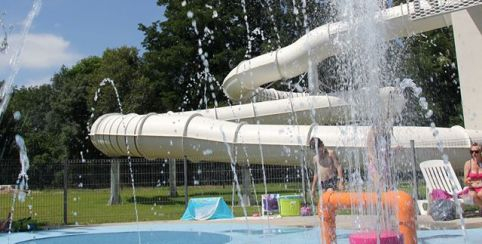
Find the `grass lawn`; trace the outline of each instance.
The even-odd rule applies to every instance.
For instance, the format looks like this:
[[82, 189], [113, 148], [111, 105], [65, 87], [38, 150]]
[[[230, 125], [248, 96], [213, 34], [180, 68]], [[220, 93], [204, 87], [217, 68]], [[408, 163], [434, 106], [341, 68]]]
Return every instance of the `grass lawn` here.
[[[121, 191], [122, 204], [111, 206], [107, 205], [110, 195], [110, 189], [91, 189], [81, 188], [69, 190], [67, 199], [68, 209], [67, 214], [68, 224], [94, 224], [118, 222], [132, 222], [136, 221], [135, 207], [131, 187], [126, 184]], [[184, 187], [178, 187], [178, 197], [169, 197], [169, 187], [136, 187], [136, 193], [137, 209], [139, 221], [171, 220], [180, 219], [184, 211]], [[33, 190], [24, 203], [16, 201], [14, 215], [15, 220], [25, 218], [30, 216], [39, 223], [50, 226], [63, 225], [63, 190], [58, 188], [53, 190]], [[189, 186], [189, 198], [198, 197], [222, 197], [231, 208], [233, 198], [231, 186]], [[283, 195], [294, 194], [299, 194], [300, 188], [299, 183], [280, 184], [268, 184], [268, 193], [279, 193]], [[0, 194], [0, 219], [5, 218], [12, 204], [12, 194]], [[258, 204], [246, 208], [248, 217], [260, 211], [260, 196], [265, 192], [263, 184], [257, 184], [256, 189]], [[238, 204], [238, 196], [234, 194], [234, 213], [236, 217], [244, 216], [243, 210]], [[399, 189], [411, 193], [413, 184], [403, 183], [399, 185]], [[419, 198], [425, 198], [425, 185], [419, 185]], [[349, 214], [351, 210], [339, 210], [338, 214]]]
[[[136, 221], [135, 207], [131, 186], [124, 186], [121, 192], [122, 204], [111, 206], [107, 205], [110, 195], [110, 189], [69, 189], [67, 199], [68, 209], [67, 214], [68, 224], [94, 224], [118, 222], [131, 222]], [[169, 197], [169, 187], [136, 187], [136, 193], [137, 209], [139, 221], [167, 220], [180, 219], [184, 211], [184, 188], [178, 187], [178, 197]], [[51, 226], [63, 224], [64, 195], [62, 189], [55, 189], [51, 190], [33, 190], [23, 203], [16, 201], [14, 215], [16, 220], [31, 216], [39, 223]], [[189, 186], [189, 198], [196, 197], [222, 197], [231, 208], [232, 202], [232, 187], [214, 186]], [[268, 189], [269, 193], [293, 194], [298, 193], [299, 184], [292, 183], [290, 184], [269, 184]], [[12, 194], [0, 194], [0, 219], [5, 218], [12, 204]], [[244, 216], [243, 210], [238, 203], [238, 195], [234, 196], [235, 205], [233, 209], [235, 216]], [[260, 207], [256, 206], [246, 207], [248, 217], [260, 211]], [[260, 195], [264, 193], [263, 184], [256, 185], [257, 198], [261, 199]]]

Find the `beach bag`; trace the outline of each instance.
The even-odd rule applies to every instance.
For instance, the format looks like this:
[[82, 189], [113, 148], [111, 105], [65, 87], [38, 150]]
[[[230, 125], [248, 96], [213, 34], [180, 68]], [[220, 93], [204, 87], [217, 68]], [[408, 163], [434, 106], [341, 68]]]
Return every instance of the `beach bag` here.
[[471, 190], [467, 187], [463, 187], [465, 188], [460, 192], [458, 193], [458, 197], [462, 199], [463, 199], [465, 205], [474, 205], [474, 201], [472, 196], [471, 196], [469, 192]]
[[446, 199], [441, 199], [439, 200], [433, 200], [431, 204], [430, 205], [429, 213], [433, 219], [433, 220], [438, 221], [445, 221], [452, 220], [456, 218], [456, 207], [454, 202], [450, 200]]
[[301, 216], [310, 216], [312, 215], [312, 211], [310, 206], [304, 205], [306, 206], [302, 206], [300, 212], [301, 210]]

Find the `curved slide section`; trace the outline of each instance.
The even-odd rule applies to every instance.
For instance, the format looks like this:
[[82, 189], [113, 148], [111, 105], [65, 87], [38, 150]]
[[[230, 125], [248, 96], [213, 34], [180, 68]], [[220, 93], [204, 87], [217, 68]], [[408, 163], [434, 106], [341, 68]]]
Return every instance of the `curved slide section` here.
[[[298, 124], [311, 124], [314, 120], [324, 124], [335, 124], [346, 119], [349, 111], [350, 107], [341, 97], [329, 95], [323, 96], [312, 96], [298, 97], [254, 103], [225, 107], [194, 111], [174, 113], [170, 112], [172, 114], [178, 114], [186, 116], [194, 114], [199, 114], [205, 117], [221, 120], [234, 121], [242, 121], [253, 124], [259, 123], [264, 124], [289, 124], [290, 119], [294, 124], [296, 118]], [[389, 91], [393, 90], [392, 88], [380, 92], [387, 95]]]
[[[273, 81], [292, 78], [307, 71], [310, 60], [316, 64], [329, 57], [337, 54], [337, 48], [333, 41], [338, 35], [342, 35], [347, 30], [346, 23], [342, 22], [336, 22], [323, 25], [311, 31], [292, 44], [277, 50], [242, 62], [227, 75], [222, 85], [225, 93], [231, 100], [240, 101], [249, 99], [258, 87]], [[387, 30], [384, 36], [386, 41], [396, 38], [440, 28], [451, 25], [451, 21], [450, 17], [444, 15], [436, 16], [415, 21], [410, 20], [410, 13], [414, 12], [413, 2], [409, 4], [403, 4], [383, 11], [380, 15], [380, 24]]]
[[[204, 117], [199, 114], [184, 115], [176, 114], [150, 114], [144, 115], [130, 114], [126, 115], [118, 114], [106, 114], [97, 119], [93, 125], [90, 136], [94, 146], [107, 155], [113, 157], [126, 156], [143, 157], [151, 159], [158, 158], [187, 158], [193, 161], [231, 162], [235, 160], [238, 164], [251, 163], [261, 163], [263, 159], [265, 164], [299, 165], [303, 157], [312, 157], [313, 153], [307, 148], [310, 137], [318, 137], [322, 139], [326, 146], [336, 149], [343, 163], [351, 160], [348, 152], [355, 150], [366, 152], [366, 139], [369, 127], [365, 126], [271, 125], [256, 125], [218, 120]], [[394, 127], [393, 146], [401, 146], [401, 152], [411, 156], [410, 140], [415, 140], [417, 161], [421, 161], [440, 157], [438, 141], [433, 137], [434, 130], [429, 127]], [[453, 163], [454, 168], [461, 169], [467, 157], [467, 149], [470, 145], [470, 140], [482, 142], [482, 132], [469, 130], [457, 126], [450, 128], [437, 128], [438, 137], [444, 144], [444, 151]]]
[[[364, 148], [364, 142], [339, 143], [343, 137], [341, 133], [348, 130], [343, 128], [357, 128], [359, 127], [315, 126], [308, 126], [315, 121], [327, 124], [335, 124], [346, 119], [352, 109], [342, 98], [346, 93], [338, 96], [314, 96], [300, 97], [233, 106], [188, 112], [176, 113], [137, 115], [106, 114], [98, 118], [91, 127], [90, 137], [95, 147], [109, 156], [134, 156], [150, 158], [182, 158], [186, 156], [193, 161], [208, 161], [229, 162], [233, 160], [228, 155], [235, 156], [238, 163], [247, 162], [260, 163], [263, 156], [266, 164], [294, 164], [299, 163], [303, 156], [299, 153], [305, 150], [304, 146], [311, 136], [312, 131], [320, 131], [318, 135], [330, 145], [341, 147], [345, 150], [352, 148]], [[390, 104], [390, 111], [396, 111], [405, 102], [398, 88], [386, 87], [379, 90], [384, 104]], [[306, 126], [282, 125], [281, 124], [290, 124], [303, 124]], [[365, 115], [360, 113], [359, 118], [364, 119]], [[345, 135], [352, 135], [352, 132], [346, 132]], [[258, 126], [256, 122], [263, 124]]]
[[[225, 107], [185, 112], [177, 112], [176, 114], [187, 116], [194, 114], [200, 114], [205, 117], [221, 120], [234, 121], [241, 121], [253, 124], [301, 124], [308, 125], [315, 122], [326, 125], [334, 125], [344, 122], [347, 118], [351, 118], [350, 111], [355, 105], [349, 105], [344, 99], [344, 97], [353, 97], [359, 100], [368, 95], [362, 89], [353, 94], [343, 93], [314, 96], [306, 96], [305, 93], [294, 93], [282, 92], [274, 90], [265, 90], [273, 94], [265, 95], [280, 99], [275, 100]], [[393, 87], [384, 87], [379, 89], [379, 95], [382, 101], [381, 109], [385, 111], [389, 110], [393, 114], [399, 114], [405, 103], [405, 99], [400, 89]], [[367, 118], [366, 114], [358, 114], [357, 120], [363, 120]], [[168, 114], [174, 114], [172, 111]], [[295, 96], [290, 98], [284, 97]]]

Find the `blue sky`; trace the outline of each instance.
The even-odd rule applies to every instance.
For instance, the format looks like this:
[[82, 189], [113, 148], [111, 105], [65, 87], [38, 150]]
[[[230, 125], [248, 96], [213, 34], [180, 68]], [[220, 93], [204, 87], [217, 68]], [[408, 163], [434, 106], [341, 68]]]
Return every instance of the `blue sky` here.
[[[18, 62], [20, 70], [14, 81], [17, 86], [31, 86], [50, 82], [50, 78], [57, 72], [62, 65], [70, 66], [76, 63], [81, 59], [93, 55], [100, 56], [106, 48], [116, 48], [124, 45], [137, 47], [142, 53], [141, 43], [143, 39], [143, 33], [136, 29], [139, 23], [149, 25], [154, 21], [163, 19], [163, 9], [156, 5], [157, 0], [42, 0], [40, 10], [33, 22]], [[5, 25], [14, 29], [8, 32], [9, 47], [6, 53], [0, 53], [0, 80], [7, 79], [13, 69], [8, 60], [17, 52], [21, 42], [20, 34], [22, 30], [27, 16], [33, 5], [34, 0], [0, 0], [0, 12]], [[3, 30], [0, 36], [3, 40]]]

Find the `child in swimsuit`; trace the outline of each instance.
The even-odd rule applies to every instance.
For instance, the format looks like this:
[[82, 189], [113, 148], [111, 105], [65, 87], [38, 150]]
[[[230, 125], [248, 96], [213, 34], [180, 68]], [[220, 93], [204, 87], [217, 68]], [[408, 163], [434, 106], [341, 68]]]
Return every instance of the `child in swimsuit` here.
[[466, 162], [464, 166], [464, 182], [469, 188], [469, 193], [473, 198], [475, 203], [482, 209], [482, 169], [481, 171], [482, 163], [481, 148], [478, 143], [473, 143], [470, 149], [471, 159]]
[[314, 151], [313, 164], [315, 171], [313, 178], [311, 192], [313, 198], [316, 192], [317, 186], [319, 186], [322, 191], [331, 189], [332, 190], [343, 190], [344, 186], [343, 185], [344, 180], [342, 167], [337, 157], [335, 151], [326, 149], [323, 143], [319, 138], [313, 137], [310, 142], [310, 148]]

